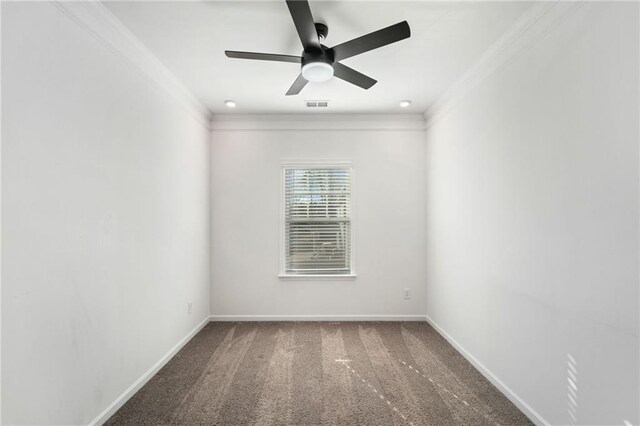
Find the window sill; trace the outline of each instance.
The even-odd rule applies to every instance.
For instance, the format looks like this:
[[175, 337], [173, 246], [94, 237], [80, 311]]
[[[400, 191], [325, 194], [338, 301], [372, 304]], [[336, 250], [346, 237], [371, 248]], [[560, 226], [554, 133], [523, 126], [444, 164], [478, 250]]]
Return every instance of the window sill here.
[[278, 277], [279, 279], [290, 280], [328, 280], [333, 281], [348, 280], [352, 280], [358, 277], [356, 274], [351, 274], [329, 275], [305, 275], [283, 274], [279, 274]]

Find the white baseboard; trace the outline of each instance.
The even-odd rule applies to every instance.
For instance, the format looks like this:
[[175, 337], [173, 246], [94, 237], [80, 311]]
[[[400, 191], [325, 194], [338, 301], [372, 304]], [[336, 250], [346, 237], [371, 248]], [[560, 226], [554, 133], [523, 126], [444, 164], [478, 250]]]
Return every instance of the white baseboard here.
[[425, 315], [426, 321], [443, 337], [465, 358], [488, 380], [497, 388], [515, 405], [533, 422], [538, 425], [550, 426], [550, 424], [538, 413], [503, 382], [470, 353], [451, 336], [438, 325], [427, 315]]
[[422, 321], [426, 321], [425, 315], [210, 315], [210, 321]]
[[141, 388], [192, 338], [210, 321], [210, 317], [207, 317], [184, 337], [172, 348], [155, 364], [140, 377], [103, 411], [88, 424], [91, 426], [98, 426], [103, 424], [120, 408]]

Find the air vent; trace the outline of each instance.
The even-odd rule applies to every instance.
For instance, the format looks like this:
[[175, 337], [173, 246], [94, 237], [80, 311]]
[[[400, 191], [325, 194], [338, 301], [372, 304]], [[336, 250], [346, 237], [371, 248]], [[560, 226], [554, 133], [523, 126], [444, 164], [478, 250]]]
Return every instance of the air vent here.
[[326, 100], [306, 100], [305, 103], [307, 108], [324, 108], [328, 107], [328, 101]]

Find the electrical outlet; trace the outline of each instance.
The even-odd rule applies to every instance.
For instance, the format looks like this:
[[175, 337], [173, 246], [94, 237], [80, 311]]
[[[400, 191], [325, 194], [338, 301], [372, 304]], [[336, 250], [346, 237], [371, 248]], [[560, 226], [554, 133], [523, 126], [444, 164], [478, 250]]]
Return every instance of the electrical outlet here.
[[411, 292], [410, 288], [404, 288], [404, 299], [408, 299], [407, 300], [411, 299]]
[[192, 312], [192, 302], [188, 302], [188, 314], [191, 314]]

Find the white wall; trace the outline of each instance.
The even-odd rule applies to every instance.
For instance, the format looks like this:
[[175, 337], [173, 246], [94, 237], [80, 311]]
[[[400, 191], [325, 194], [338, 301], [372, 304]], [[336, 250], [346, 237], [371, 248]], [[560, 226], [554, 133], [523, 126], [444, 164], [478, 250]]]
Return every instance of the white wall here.
[[[2, 247], [2, 419], [4, 424], [84, 424], [94, 418], [209, 314], [209, 258], [208, 131], [189, 111], [50, 3], [2, 3]], [[187, 314], [187, 301], [193, 301], [193, 314]]]
[[[211, 149], [212, 227], [214, 238], [212, 242], [212, 272], [211, 311], [213, 316], [274, 316], [278, 317], [331, 316], [404, 316], [423, 317], [425, 310], [424, 279], [424, 203], [425, 199], [424, 166], [424, 134], [422, 117], [384, 117], [318, 116], [311, 118], [266, 116], [261, 119], [249, 117], [214, 123]], [[281, 190], [281, 163], [282, 159], [348, 159], [353, 161], [354, 174], [353, 209], [354, 242], [357, 279], [343, 281], [278, 279]], [[412, 288], [412, 300], [403, 300], [404, 287]]]
[[572, 424], [568, 413], [567, 380], [568, 353], [577, 360], [578, 376], [577, 424], [622, 424], [624, 419], [639, 424], [639, 289], [638, 285], [639, 187], [639, 3], [590, 3], [581, 5], [561, 23], [544, 34], [485, 83], [466, 95], [458, 104], [429, 128], [427, 135], [427, 312], [431, 320], [551, 424]]

